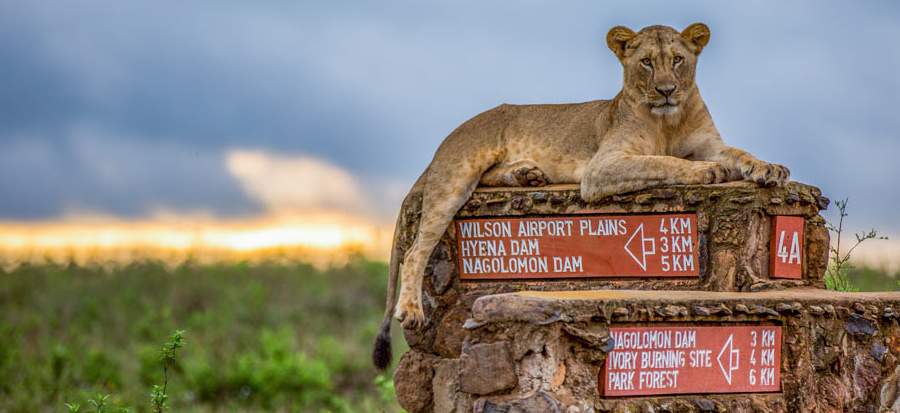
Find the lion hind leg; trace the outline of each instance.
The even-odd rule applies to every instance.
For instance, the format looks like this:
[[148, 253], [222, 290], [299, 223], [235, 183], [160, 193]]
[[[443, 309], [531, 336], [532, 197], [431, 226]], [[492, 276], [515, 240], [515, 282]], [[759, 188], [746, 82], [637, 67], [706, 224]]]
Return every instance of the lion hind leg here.
[[550, 182], [546, 175], [534, 161], [528, 160], [523, 160], [505, 164], [500, 164], [496, 165], [487, 171], [482, 177], [480, 182], [482, 185], [494, 187], [504, 186], [519, 187], [535, 187], [548, 185]]

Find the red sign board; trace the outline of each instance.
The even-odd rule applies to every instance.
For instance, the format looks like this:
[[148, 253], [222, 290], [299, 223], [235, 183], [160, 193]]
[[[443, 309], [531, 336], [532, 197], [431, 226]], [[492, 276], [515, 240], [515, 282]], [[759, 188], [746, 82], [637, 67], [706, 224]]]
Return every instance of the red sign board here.
[[781, 341], [781, 326], [682, 326], [609, 328], [615, 347], [608, 355], [598, 381], [600, 394], [604, 396], [630, 396], [678, 394], [780, 392]]
[[580, 277], [676, 277], [699, 276], [697, 221], [696, 214], [659, 214], [655, 215], [600, 215], [512, 218], [468, 219], [455, 221], [460, 279], [575, 278]]
[[770, 246], [770, 278], [781, 278], [798, 279], [802, 278], [802, 267], [804, 247], [804, 218], [793, 216], [773, 216], [772, 221], [772, 236]]

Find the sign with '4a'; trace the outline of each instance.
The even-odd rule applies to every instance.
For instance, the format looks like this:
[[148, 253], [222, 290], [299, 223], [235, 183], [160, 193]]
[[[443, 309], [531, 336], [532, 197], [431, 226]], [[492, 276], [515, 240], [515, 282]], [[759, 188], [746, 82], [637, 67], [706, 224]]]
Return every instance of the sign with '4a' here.
[[802, 275], [804, 244], [804, 218], [795, 216], [775, 216], [772, 220], [772, 236], [770, 246], [770, 277], [778, 278], [801, 279]]

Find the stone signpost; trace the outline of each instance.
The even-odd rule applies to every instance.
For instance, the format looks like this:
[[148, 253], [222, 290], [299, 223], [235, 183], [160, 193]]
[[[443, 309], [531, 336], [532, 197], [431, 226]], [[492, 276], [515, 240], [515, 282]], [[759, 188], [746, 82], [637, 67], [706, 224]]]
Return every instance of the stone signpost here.
[[[796, 183], [776, 188], [761, 188], [743, 181], [729, 184], [662, 188], [614, 197], [597, 204], [584, 203], [576, 186], [479, 189], [464, 206], [433, 254], [426, 272], [424, 295], [428, 323], [420, 329], [403, 331], [412, 350], [403, 355], [395, 375], [397, 395], [402, 407], [411, 412], [900, 412], [900, 293], [837, 293], [822, 288], [830, 239], [819, 211], [829, 204], [816, 188]], [[420, 211], [407, 210], [400, 240], [402, 249], [409, 248]]]

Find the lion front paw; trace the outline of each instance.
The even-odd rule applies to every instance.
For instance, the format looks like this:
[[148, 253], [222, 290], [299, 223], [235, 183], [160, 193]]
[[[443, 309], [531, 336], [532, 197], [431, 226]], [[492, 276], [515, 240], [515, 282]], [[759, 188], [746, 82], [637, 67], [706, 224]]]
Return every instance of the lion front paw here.
[[748, 181], [752, 181], [764, 186], [781, 186], [787, 183], [790, 176], [790, 172], [788, 168], [782, 165], [769, 163], [760, 161], [746, 166], [741, 170], [743, 178]]
[[542, 171], [536, 167], [522, 167], [513, 171], [513, 176], [520, 186], [544, 186], [548, 184], [548, 180]]
[[696, 184], [713, 184], [727, 182], [729, 174], [728, 170], [720, 164], [712, 162], [702, 162], [694, 171]]
[[421, 299], [418, 295], [408, 294], [401, 291], [401, 293], [395, 311], [394, 316], [401, 324], [406, 329], [416, 329], [425, 325], [425, 317]]

